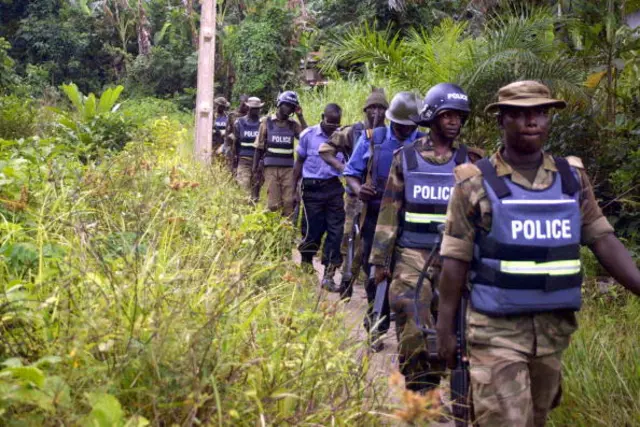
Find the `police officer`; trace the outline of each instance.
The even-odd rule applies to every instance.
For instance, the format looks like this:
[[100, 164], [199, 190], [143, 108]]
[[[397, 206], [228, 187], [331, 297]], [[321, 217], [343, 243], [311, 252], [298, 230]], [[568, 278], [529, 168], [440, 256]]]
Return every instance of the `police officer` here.
[[[355, 149], [352, 156], [344, 170], [344, 175], [351, 190], [355, 194], [364, 202], [363, 211], [364, 220], [361, 231], [362, 255], [362, 267], [368, 278], [371, 266], [368, 261], [371, 251], [373, 238], [381, 202], [391, 165], [394, 151], [410, 143], [423, 136], [417, 129], [417, 125], [411, 119], [418, 114], [418, 100], [415, 94], [408, 92], [400, 92], [394, 96], [389, 107], [386, 111], [385, 116], [391, 124], [383, 128], [376, 128], [371, 137], [362, 136]], [[387, 302], [383, 309], [381, 322], [375, 333], [371, 335], [372, 350], [379, 351], [384, 347], [377, 333], [383, 334], [389, 329], [389, 308]], [[368, 315], [365, 321], [365, 327], [369, 328], [369, 320], [373, 312], [373, 304], [375, 297], [376, 285], [367, 280], [366, 289], [369, 306]]]
[[[367, 131], [380, 127], [384, 127], [385, 111], [389, 107], [383, 89], [374, 89], [367, 99], [363, 109], [365, 116], [365, 120], [343, 128], [333, 134], [329, 140], [321, 145], [319, 151], [322, 158], [332, 167], [342, 172], [345, 166], [344, 159], [349, 159], [360, 136]], [[353, 223], [363, 204], [347, 185], [345, 203], [345, 220], [343, 237], [340, 249], [343, 259], [346, 255], [349, 235], [353, 227]], [[347, 291], [347, 297], [351, 294], [351, 284], [343, 282], [337, 291], [342, 292]], [[357, 276], [360, 264], [359, 260], [355, 259], [352, 266], [353, 276]], [[342, 278], [348, 277], [343, 270]], [[341, 152], [342, 157], [338, 157]]]
[[[301, 135], [297, 150], [298, 154], [294, 171], [294, 177], [296, 184], [302, 176], [302, 198], [304, 202], [305, 215], [307, 224], [305, 236], [299, 247], [303, 264], [305, 263], [313, 269], [312, 260], [319, 248], [326, 231], [322, 260], [324, 267], [324, 276], [322, 282], [322, 287], [332, 292], [336, 288], [333, 277], [342, 260], [340, 249], [340, 244], [342, 237], [345, 217], [344, 204], [344, 189], [340, 179], [341, 171], [325, 163], [319, 154], [319, 149], [340, 126], [342, 111], [337, 104], [328, 104], [325, 108], [321, 118], [321, 123], [306, 129]], [[338, 154], [339, 158], [343, 158], [342, 154]]]
[[228, 101], [223, 97], [218, 97], [214, 99], [214, 106], [216, 109], [212, 142], [212, 152], [221, 155], [225, 141], [226, 132], [228, 123], [228, 118], [227, 111], [230, 105]]
[[441, 250], [443, 259], [437, 332], [439, 353], [452, 365], [456, 343], [453, 326], [456, 311], [467, 280], [467, 272], [471, 271], [470, 306], [467, 315], [468, 352], [475, 418], [480, 426], [543, 426], [551, 409], [558, 405], [561, 392], [561, 356], [577, 326], [575, 312], [581, 307], [581, 277], [580, 244], [587, 245], [606, 269], [620, 284], [640, 296], [640, 273], [629, 253], [615, 236], [614, 231], [597, 204], [591, 184], [580, 159], [556, 157], [542, 150], [548, 136], [550, 124], [549, 108], [565, 108], [566, 102], [552, 98], [548, 87], [536, 81], [518, 81], [499, 89], [497, 102], [488, 106], [485, 111], [497, 113], [497, 122], [502, 134], [502, 147], [489, 159], [455, 168], [456, 184], [448, 208], [445, 234]]
[[470, 111], [467, 94], [458, 86], [450, 83], [442, 83], [433, 87], [427, 92], [420, 115], [414, 119], [419, 125], [430, 127], [430, 133], [398, 151], [394, 156], [378, 218], [370, 261], [375, 269], [376, 284], [380, 282], [390, 273], [384, 267], [388, 259], [394, 257], [395, 263], [389, 293], [390, 308], [396, 313], [395, 319], [400, 368], [404, 375], [407, 388], [416, 391], [426, 391], [438, 385], [444, 367], [430, 366], [427, 362], [427, 353], [423, 337], [415, 322], [417, 313], [421, 324], [433, 328], [433, 321], [430, 310], [432, 298], [432, 277], [426, 277], [419, 296], [418, 314], [416, 311], [416, 285], [433, 247], [439, 239], [437, 226], [444, 223], [451, 189], [454, 185], [453, 170], [455, 166], [481, 157], [482, 152], [454, 143]]
[[238, 118], [235, 122], [233, 131], [234, 151], [235, 156], [234, 163], [237, 167], [236, 177], [238, 184], [251, 193], [253, 186], [253, 160], [255, 153], [255, 143], [257, 138], [260, 125], [260, 114], [264, 104], [258, 97], [251, 97], [244, 102], [248, 109], [248, 115]]
[[[267, 186], [268, 208], [272, 211], [281, 211], [283, 215], [289, 217], [293, 212], [295, 187], [293, 177], [294, 155], [294, 140], [299, 138], [301, 132], [307, 127], [297, 95], [294, 91], [286, 91], [278, 96], [276, 114], [263, 120], [260, 127], [257, 141], [257, 145], [253, 168], [254, 176], [258, 175], [262, 163], [264, 167], [264, 179]], [[295, 112], [299, 123], [289, 118]]]
[[249, 98], [247, 95], [243, 94], [239, 96], [239, 104], [237, 109], [229, 113], [226, 133], [227, 137], [223, 151], [228, 156], [229, 166], [232, 172], [235, 173], [238, 165], [237, 162], [236, 142], [234, 133], [235, 123], [238, 119], [247, 115], [249, 111], [249, 108], [246, 103]]

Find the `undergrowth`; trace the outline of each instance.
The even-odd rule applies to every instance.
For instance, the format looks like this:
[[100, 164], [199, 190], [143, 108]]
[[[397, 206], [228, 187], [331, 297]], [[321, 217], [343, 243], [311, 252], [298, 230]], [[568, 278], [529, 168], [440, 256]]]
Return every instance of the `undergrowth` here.
[[366, 368], [355, 356], [359, 346], [351, 341], [338, 307], [318, 302], [314, 281], [290, 261], [294, 231], [288, 222], [251, 204], [220, 166], [199, 167], [180, 153], [191, 135], [187, 126], [169, 117], [143, 120], [131, 141], [122, 151], [91, 163], [78, 161], [71, 147], [58, 138], [35, 138], [4, 142], [0, 162], [4, 179], [0, 207], [0, 360], [0, 420], [3, 425], [232, 425], [375, 425], [373, 413], [379, 404], [378, 385], [368, 382]]

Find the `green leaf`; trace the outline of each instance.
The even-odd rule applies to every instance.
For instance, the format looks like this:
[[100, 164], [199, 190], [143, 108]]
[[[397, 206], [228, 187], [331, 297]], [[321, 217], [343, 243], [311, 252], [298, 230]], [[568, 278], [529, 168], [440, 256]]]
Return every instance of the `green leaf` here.
[[62, 89], [72, 103], [75, 107], [78, 112], [83, 111], [83, 94], [79, 90], [77, 86], [73, 82], [69, 85], [62, 84]]
[[90, 393], [86, 395], [92, 409], [84, 424], [88, 426], [109, 427], [120, 425], [123, 423], [124, 412], [118, 399], [113, 396], [106, 393]]
[[84, 116], [85, 120], [89, 120], [96, 116], [96, 98], [94, 94], [90, 93], [87, 98], [85, 102], [84, 111]]
[[44, 386], [45, 377], [43, 372], [39, 369], [34, 367], [29, 366], [25, 367], [17, 366], [19, 367], [12, 367], [6, 368], [6, 371], [10, 372], [14, 378], [29, 382], [38, 387], [41, 388]]

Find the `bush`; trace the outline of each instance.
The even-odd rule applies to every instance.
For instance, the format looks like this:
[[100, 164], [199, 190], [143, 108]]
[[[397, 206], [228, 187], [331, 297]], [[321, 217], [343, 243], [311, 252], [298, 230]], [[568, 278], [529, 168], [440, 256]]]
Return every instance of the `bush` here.
[[24, 99], [13, 95], [0, 97], [0, 138], [9, 139], [17, 139], [32, 136], [35, 132], [36, 111], [33, 106], [33, 102], [29, 99]]

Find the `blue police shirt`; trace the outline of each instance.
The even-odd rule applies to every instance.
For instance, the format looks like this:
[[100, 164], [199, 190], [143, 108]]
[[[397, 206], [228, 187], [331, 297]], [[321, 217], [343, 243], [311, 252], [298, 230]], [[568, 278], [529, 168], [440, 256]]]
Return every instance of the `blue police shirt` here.
[[[359, 178], [363, 181], [369, 159], [372, 153], [369, 151], [370, 143], [363, 132], [363, 135], [359, 138], [352, 155], [344, 170], [343, 175]], [[386, 135], [385, 140], [390, 140], [395, 144], [397, 148], [401, 148], [405, 144], [410, 143], [423, 134], [416, 129], [405, 141], [400, 142], [393, 133], [389, 125], [386, 128]]]
[[[319, 124], [308, 128], [301, 134], [297, 150], [298, 157], [303, 161], [302, 177], [310, 179], [328, 179], [340, 176], [340, 172], [326, 163], [320, 156], [318, 151], [322, 143], [326, 142], [330, 139], [324, 132]], [[336, 157], [343, 162], [343, 153], [338, 153]]]

